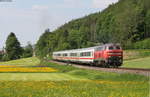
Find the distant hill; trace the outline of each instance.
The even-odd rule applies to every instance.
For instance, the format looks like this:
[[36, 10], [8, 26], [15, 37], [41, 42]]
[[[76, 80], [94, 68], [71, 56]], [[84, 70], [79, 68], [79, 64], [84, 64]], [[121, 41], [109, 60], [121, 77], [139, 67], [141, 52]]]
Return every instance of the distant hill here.
[[150, 45], [149, 46], [148, 43], [150, 44], [150, 7], [149, 8], [150, 1], [148, 0], [119, 0], [119, 2], [115, 4], [110, 5], [110, 6], [101, 12], [94, 13], [79, 19], [73, 20], [63, 25], [56, 30], [52, 32], [48, 30], [46, 30], [40, 38], [36, 45], [36, 54], [39, 56], [44, 56], [51, 52], [60, 50], [71, 49], [82, 48], [107, 43], [111, 43], [115, 42], [119, 43], [126, 49], [137, 48], [141, 49], [150, 48]]

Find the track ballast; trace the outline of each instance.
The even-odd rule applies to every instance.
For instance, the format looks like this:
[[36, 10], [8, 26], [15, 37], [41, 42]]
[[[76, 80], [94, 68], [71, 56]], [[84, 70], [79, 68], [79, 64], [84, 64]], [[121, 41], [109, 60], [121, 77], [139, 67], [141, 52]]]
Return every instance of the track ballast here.
[[94, 66], [84, 65], [78, 64], [74, 64], [70, 63], [72, 64], [66, 64], [68, 63], [61, 62], [50, 60], [50, 62], [55, 63], [62, 65], [71, 65], [78, 68], [87, 69], [93, 70], [104, 71], [109, 72], [124, 73], [129, 73], [141, 75], [148, 76], [150, 76], [150, 69], [146, 69], [136, 68], [121, 68], [123, 67], [117, 68], [103, 68]]

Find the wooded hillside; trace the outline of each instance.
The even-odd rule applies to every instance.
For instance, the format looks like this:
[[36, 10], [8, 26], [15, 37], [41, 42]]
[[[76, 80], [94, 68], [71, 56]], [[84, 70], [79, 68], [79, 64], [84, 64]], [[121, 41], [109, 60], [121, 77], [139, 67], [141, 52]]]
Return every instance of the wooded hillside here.
[[121, 43], [124, 49], [130, 49], [134, 48], [143, 49], [150, 49], [150, 6], [149, 8], [150, 1], [148, 0], [119, 0], [119, 2], [115, 4], [110, 5], [110, 6], [101, 12], [97, 12], [97, 13], [86, 16], [85, 17], [70, 21], [70, 22], [63, 25], [56, 30], [52, 32], [48, 30], [46, 30], [40, 38], [36, 45], [36, 52], [37, 56], [39, 56], [43, 57], [50, 53], [54, 51], [70, 49], [82, 48], [97, 45], [104, 43], [110, 43], [114, 42]]

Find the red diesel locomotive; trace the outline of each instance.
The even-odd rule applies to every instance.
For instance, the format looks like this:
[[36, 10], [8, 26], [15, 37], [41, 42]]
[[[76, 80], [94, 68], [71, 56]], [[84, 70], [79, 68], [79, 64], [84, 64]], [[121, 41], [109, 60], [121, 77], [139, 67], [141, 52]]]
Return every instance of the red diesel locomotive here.
[[118, 44], [110, 43], [112, 44], [107, 44], [99, 46], [92, 47], [88, 48], [77, 49], [71, 50], [67, 50], [63, 51], [53, 52], [53, 59], [55, 60], [68, 62], [81, 63], [93, 65], [104, 67], [118, 67], [122, 65], [123, 61], [123, 51], [120, 45]]

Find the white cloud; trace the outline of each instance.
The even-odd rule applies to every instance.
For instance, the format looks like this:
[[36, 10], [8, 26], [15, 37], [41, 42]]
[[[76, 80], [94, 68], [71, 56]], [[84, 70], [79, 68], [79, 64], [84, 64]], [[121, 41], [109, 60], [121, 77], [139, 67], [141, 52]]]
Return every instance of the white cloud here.
[[86, 0], [64, 0], [63, 7], [66, 8], [82, 8], [86, 7], [86, 2], [85, 4]]
[[41, 11], [50, 9], [49, 8], [49, 7], [45, 5], [33, 5], [32, 8], [32, 10], [40, 10]]
[[115, 3], [119, 0], [93, 0], [93, 7], [95, 8], [99, 8], [103, 9], [107, 7], [109, 7], [107, 6], [113, 3]]
[[55, 29], [66, 22], [66, 21], [71, 20], [69, 15], [65, 16], [67, 15], [63, 12], [61, 12], [57, 13], [49, 10], [49, 8], [47, 11], [47, 7], [35, 6], [33, 6], [32, 9], [27, 9], [9, 8], [0, 8], [0, 13], [1, 11], [0, 18], [0, 37], [0, 47], [1, 49], [4, 45], [7, 37], [10, 32], [14, 32], [17, 36], [19, 40], [23, 46], [26, 45], [27, 41], [31, 41], [32, 43], [36, 43], [36, 42], [41, 34], [42, 33], [43, 33], [46, 28], [50, 28], [51, 31]]
[[1, 49], [4, 45], [7, 37], [10, 32], [14, 32], [17, 36], [22, 45], [24, 45], [28, 42], [26, 41], [31, 41], [32, 43], [36, 43], [35, 42], [41, 33], [39, 27], [40, 23], [39, 25], [39, 17], [37, 12], [30, 10], [21, 9], [13, 8], [0, 8], [0, 13], [1, 11], [0, 18], [1, 16], [0, 21], [1, 21], [0, 24], [1, 27], [0, 32], [0, 47]]
[[81, 2], [81, 0], [64, 0], [64, 4], [72, 4], [70, 5], [75, 4], [75, 5]]

